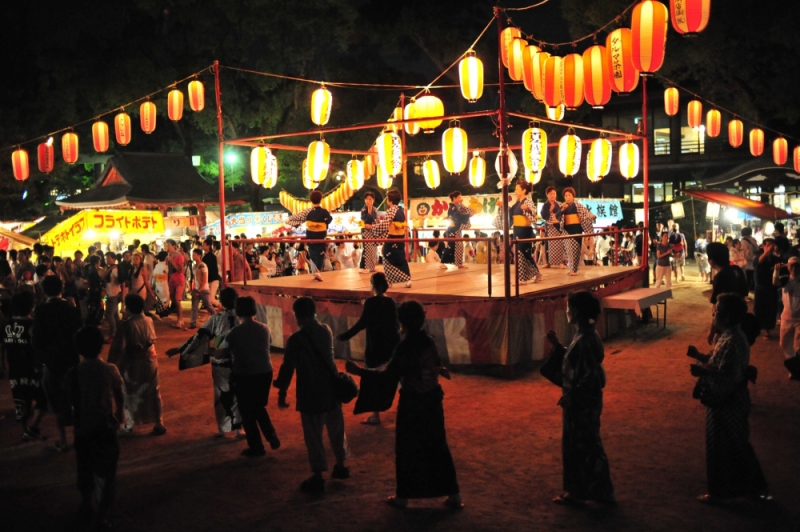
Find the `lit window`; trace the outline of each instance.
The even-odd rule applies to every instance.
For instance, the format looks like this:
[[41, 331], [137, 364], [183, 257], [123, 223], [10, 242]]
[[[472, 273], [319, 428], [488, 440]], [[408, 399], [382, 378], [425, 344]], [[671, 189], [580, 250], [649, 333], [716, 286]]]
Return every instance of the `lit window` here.
[[681, 154], [704, 154], [705, 126], [701, 125], [697, 128], [693, 128], [686, 126], [681, 128]]
[[658, 129], [654, 129], [654, 155], [670, 155], [670, 132], [669, 128], [660, 128]]

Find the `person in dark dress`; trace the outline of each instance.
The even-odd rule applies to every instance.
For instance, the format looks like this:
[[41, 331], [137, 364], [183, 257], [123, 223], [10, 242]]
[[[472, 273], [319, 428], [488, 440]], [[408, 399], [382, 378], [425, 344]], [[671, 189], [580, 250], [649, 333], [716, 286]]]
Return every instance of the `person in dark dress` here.
[[[362, 314], [357, 323], [347, 331], [339, 335], [337, 339], [341, 341], [348, 341], [361, 331], [366, 330], [365, 364], [368, 369], [377, 368], [388, 362], [400, 340], [397, 313], [397, 305], [393, 298], [384, 295], [389, 287], [385, 275], [379, 272], [372, 275], [371, 280], [371, 285], [374, 296], [365, 301]], [[380, 412], [376, 411], [362, 424], [375, 425], [380, 424]]]
[[[453, 191], [449, 196], [451, 200], [447, 213], [448, 227], [445, 233], [445, 238], [458, 238], [462, 236], [462, 231], [471, 227], [470, 223], [470, 219], [475, 213], [475, 211], [463, 205], [463, 195], [458, 191]], [[447, 269], [446, 264], [453, 264], [458, 268], [464, 268], [468, 267], [463, 264], [464, 242], [455, 242], [451, 241], [446, 244], [445, 252], [441, 255], [441, 269]]]
[[[382, 369], [365, 369], [350, 361], [346, 363], [347, 372], [361, 376], [362, 393], [365, 388], [380, 388], [394, 395], [398, 382], [402, 385], [397, 409], [396, 432], [396, 495], [389, 498], [387, 502], [392, 506], [405, 508], [410, 498], [429, 498], [447, 496], [445, 505], [453, 509], [463, 508], [453, 460], [447, 444], [443, 406], [444, 393], [438, 381], [440, 373], [449, 379], [449, 373], [442, 367], [434, 340], [422, 329], [425, 323], [425, 312], [421, 304], [415, 301], [407, 301], [398, 307], [398, 315], [403, 336], [388, 364]], [[382, 404], [383, 410], [391, 406], [390, 402]], [[360, 408], [357, 401], [356, 412]]]
[[383, 247], [384, 271], [390, 284], [405, 283], [405, 288], [411, 288], [412, 284], [410, 270], [406, 256], [404, 240], [406, 233], [407, 224], [404, 208], [400, 206], [401, 194], [398, 189], [392, 188], [387, 193], [386, 200], [388, 206], [384, 216], [372, 225], [373, 233], [376, 238], [387, 238], [386, 242]]
[[[715, 312], [718, 296], [724, 293], [735, 293], [745, 298], [749, 292], [746, 275], [742, 269], [738, 266], [730, 264], [730, 256], [728, 248], [724, 244], [717, 242], [708, 243], [706, 250], [707, 259], [711, 268], [715, 273], [712, 282], [712, 292], [710, 299], [712, 306], [712, 317]], [[718, 332], [712, 322], [708, 336], [708, 345], [713, 345]]]
[[776, 327], [776, 320], [778, 311], [779, 289], [773, 285], [772, 279], [776, 264], [780, 264], [779, 250], [774, 239], [765, 238], [762, 245], [763, 251], [756, 261], [755, 266], [755, 284], [754, 313], [759, 323], [760, 330], [764, 331], [764, 338], [769, 340], [771, 331]]
[[[373, 192], [367, 191], [364, 195], [364, 206], [361, 211], [361, 221], [363, 225], [362, 234], [362, 239], [373, 239], [375, 235], [373, 234], [372, 226], [378, 219], [379, 214], [377, 210], [374, 206], [375, 197]], [[377, 264], [377, 244], [368, 242], [364, 244], [364, 252], [362, 256], [362, 269], [361, 273], [374, 272]]]
[[[329, 212], [320, 205], [324, 194], [318, 190], [313, 190], [310, 194], [309, 198], [312, 204], [312, 207], [299, 212], [289, 217], [286, 223], [293, 227], [297, 227], [304, 222], [306, 223], [306, 238], [310, 240], [324, 240], [327, 236], [328, 227], [333, 219]], [[312, 266], [313, 274], [313, 278], [318, 281], [324, 280], [319, 272], [323, 271], [325, 253], [327, 246], [325, 243], [310, 243], [308, 246], [308, 257]]]
[[[509, 209], [509, 229], [513, 231], [513, 238], [518, 239], [529, 239], [534, 237], [533, 225], [537, 218], [535, 205], [529, 195], [532, 189], [532, 184], [522, 180], [517, 180], [515, 187], [515, 195], [517, 200]], [[533, 256], [533, 244], [529, 242], [518, 242], [516, 247], [517, 251], [516, 264], [520, 284], [538, 283], [544, 279], [539, 270]], [[502, 212], [498, 212], [493, 222], [495, 227], [503, 228]]]

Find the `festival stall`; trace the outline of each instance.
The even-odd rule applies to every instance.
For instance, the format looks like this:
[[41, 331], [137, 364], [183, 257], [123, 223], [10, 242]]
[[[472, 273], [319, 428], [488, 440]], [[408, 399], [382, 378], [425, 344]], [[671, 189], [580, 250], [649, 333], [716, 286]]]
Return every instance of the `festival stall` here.
[[165, 228], [164, 219], [160, 211], [120, 210], [101, 210], [87, 209], [79, 212], [60, 223], [41, 237], [42, 242], [55, 247], [55, 256], [68, 256], [79, 250], [85, 253], [88, 247], [99, 241], [113, 251], [119, 251], [136, 239], [144, 243], [164, 239]]

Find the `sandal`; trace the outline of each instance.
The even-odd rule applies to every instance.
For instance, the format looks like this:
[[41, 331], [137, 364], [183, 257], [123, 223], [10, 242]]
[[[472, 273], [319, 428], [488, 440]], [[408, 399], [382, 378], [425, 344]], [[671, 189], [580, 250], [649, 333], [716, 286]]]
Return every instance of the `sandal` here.
[[576, 498], [572, 496], [567, 492], [552, 499], [553, 502], [560, 505], [571, 506], [585, 506], [585, 501]]
[[152, 429], [151, 433], [152, 435], [159, 436], [163, 435], [167, 433], [167, 428], [164, 426], [156, 426]]

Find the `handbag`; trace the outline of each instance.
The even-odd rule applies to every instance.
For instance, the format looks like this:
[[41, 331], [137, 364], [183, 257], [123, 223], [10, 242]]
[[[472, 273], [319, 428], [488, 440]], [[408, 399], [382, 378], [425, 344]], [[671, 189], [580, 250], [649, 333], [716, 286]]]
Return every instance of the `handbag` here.
[[[333, 386], [334, 396], [336, 400], [344, 404], [349, 403], [358, 396], [359, 390], [358, 386], [353, 377], [346, 373], [336, 371], [335, 369], [332, 369]], [[304, 330], [299, 331], [305, 336], [311, 346], [312, 350], [321, 359], [323, 358], [312, 338]], [[325, 364], [326, 368], [329, 366]]]
[[553, 344], [553, 346], [548, 356], [540, 369], [540, 374], [558, 387], [563, 387], [563, 375], [562, 368], [566, 349], [559, 343]]

